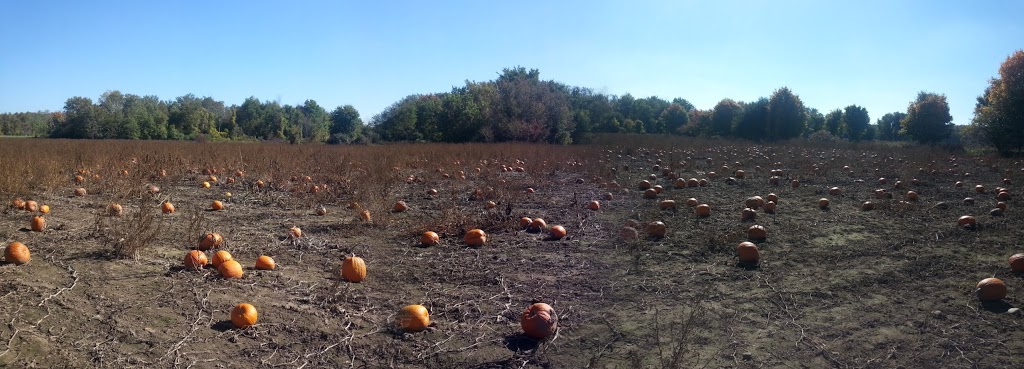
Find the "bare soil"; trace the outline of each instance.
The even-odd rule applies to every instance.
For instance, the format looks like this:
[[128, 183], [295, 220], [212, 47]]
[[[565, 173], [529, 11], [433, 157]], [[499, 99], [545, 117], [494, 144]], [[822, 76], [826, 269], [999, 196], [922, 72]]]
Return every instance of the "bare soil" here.
[[[32, 250], [30, 264], [0, 264], [0, 367], [120, 367], [595, 368], [1017, 368], [1024, 367], [1022, 314], [1006, 312], [1024, 304], [1024, 277], [1010, 273], [1007, 257], [1021, 251], [1020, 163], [994, 158], [973, 158], [925, 148], [770, 146], [717, 142], [695, 147], [668, 140], [664, 144], [587, 146], [566, 148], [521, 145], [394, 145], [383, 148], [305, 148], [291, 160], [318, 164], [294, 170], [250, 163], [234, 185], [224, 182], [240, 164], [223, 164], [211, 189], [200, 188], [198, 180], [205, 178], [192, 145], [176, 150], [173, 158], [152, 158], [138, 151], [138, 164], [126, 162], [143, 146], [129, 145], [109, 160], [129, 169], [131, 180], [118, 181], [114, 165], [91, 169], [102, 177], [86, 179], [87, 197], [74, 197], [73, 169], [90, 159], [50, 165], [60, 171], [60, 183], [27, 186], [28, 190], [6, 194], [0, 217], [0, 241], [21, 241]], [[187, 271], [181, 260], [207, 230], [223, 234], [226, 249], [246, 267], [243, 279], [225, 280], [212, 269]], [[542, 342], [524, 337], [519, 316], [533, 300], [552, 304], [560, 321], [557, 335]], [[753, 223], [768, 229], [758, 266], [738, 265], [735, 249]], [[396, 328], [395, 315], [407, 303], [427, 306], [434, 326], [424, 332], [408, 333]], [[667, 223], [668, 237], [622, 240], [618, 232], [629, 219]], [[567, 227], [569, 237], [558, 241], [520, 229], [516, 222], [524, 215]], [[27, 229], [33, 214], [8, 206], [15, 196], [51, 206], [44, 233]], [[1010, 288], [1006, 300], [981, 304], [974, 292], [977, 281], [995, 275]], [[759, 211], [754, 223], [739, 220], [746, 197], [779, 195], [776, 214]], [[350, 284], [339, 277], [340, 260], [353, 253], [367, 260], [366, 281]], [[259, 323], [250, 329], [233, 329], [229, 310], [243, 301], [259, 309]], [[652, 167], [659, 161], [682, 178], [709, 178], [708, 187], [680, 188]], [[135, 257], [120, 258], [111, 250], [149, 231], [156, 235]], [[1014, 197], [1004, 217], [989, 216], [997, 187], [1007, 187]], [[654, 172], [665, 190], [654, 200], [644, 199], [636, 184]], [[484, 228], [489, 240], [482, 248], [465, 247], [461, 236], [470, 228]], [[690, 196], [712, 206], [712, 216], [698, 219], [684, 203]], [[427, 229], [441, 233], [441, 246], [419, 247], [418, 235]], [[376, 153], [342, 171], [329, 163], [349, 160], [361, 150]], [[259, 255], [272, 255], [279, 268], [266, 272], [252, 268]], [[979, 227], [969, 230], [956, 225], [960, 215], [976, 215]], [[104, 215], [112, 200], [124, 204], [124, 217]], [[239, 145], [205, 143], [202, 150], [236, 151]], [[394, 200], [405, 200], [411, 209], [400, 214], [387, 211]], [[362, 222], [352, 201], [371, 210], [374, 221]], [[168, 199], [179, 208], [173, 215], [159, 214], [159, 204]], [[676, 199], [679, 210], [659, 210], [658, 200]], [[769, 185], [770, 169], [785, 170], [779, 185]], [[743, 168], [747, 178], [728, 185], [726, 177]], [[893, 199], [874, 199], [876, 188], [887, 188]], [[212, 200], [225, 200], [224, 211], [207, 211]], [[908, 189], [921, 194], [918, 202], [902, 202]], [[149, 182], [161, 187], [159, 195], [141, 193]], [[87, 143], [66, 146], [73, 158], [75, 150], [93, 150]], [[303, 229], [302, 238], [287, 237], [292, 225]], [[861, 211], [862, 201], [877, 202], [875, 211]], [[816, 206], [822, 196], [832, 200], [827, 211]], [[328, 184], [321, 193], [309, 193], [312, 184]], [[524, 167], [525, 172], [501, 171], [503, 165]], [[159, 168], [168, 168], [169, 177], [151, 177]], [[600, 211], [585, 208], [594, 199], [601, 200]], [[258, 190], [255, 180], [268, 179], [269, 186]], [[328, 208], [325, 217], [314, 214], [318, 205]], [[828, 195], [832, 186], [841, 187], [843, 195]], [[0, 169], [17, 159], [0, 157]], [[473, 199], [473, 190], [482, 189], [485, 199]], [[235, 153], [232, 160], [257, 160]], [[973, 192], [978, 183], [988, 192]]]

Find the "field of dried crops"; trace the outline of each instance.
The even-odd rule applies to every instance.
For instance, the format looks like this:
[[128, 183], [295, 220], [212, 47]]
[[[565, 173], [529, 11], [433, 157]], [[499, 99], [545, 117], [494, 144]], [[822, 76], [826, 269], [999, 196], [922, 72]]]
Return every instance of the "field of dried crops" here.
[[[1024, 277], [1011, 273], [1007, 257], [1020, 252], [1021, 218], [1016, 208], [1024, 166], [1012, 160], [973, 157], [921, 147], [772, 145], [619, 135], [601, 144], [573, 146], [511, 144], [336, 146], [224, 143], [82, 141], [0, 139], [0, 242], [23, 242], [31, 252], [31, 262], [0, 264], [0, 367], [43, 367], [674, 368], [826, 368], [1020, 368], [1024, 346], [1021, 313]], [[215, 269], [189, 270], [182, 260], [207, 231], [223, 234], [224, 246], [245, 269], [241, 279], [223, 279]], [[534, 301], [548, 302], [557, 314], [558, 334], [540, 342], [523, 336], [521, 312]], [[428, 308], [432, 324], [425, 332], [404, 332], [394, 323], [401, 307], [418, 303]], [[736, 250], [753, 224], [766, 228], [758, 265], [738, 264]], [[977, 281], [995, 276], [1009, 286], [1006, 299], [981, 303], [975, 293]], [[342, 259], [354, 253], [367, 261], [366, 281], [350, 284], [338, 275]], [[560, 241], [520, 228], [520, 217], [541, 218], [568, 231]], [[779, 197], [774, 215], [757, 209], [754, 220], [740, 220], [748, 198], [773, 193]], [[230, 309], [246, 301], [260, 312], [256, 326], [235, 330], [230, 321]], [[50, 206], [43, 232], [31, 231], [32, 213], [11, 206], [17, 198]], [[488, 233], [484, 247], [466, 247], [462, 237], [476, 227]], [[711, 216], [699, 218], [685, 202], [689, 197], [711, 206]], [[998, 186], [1009, 192], [1005, 214], [993, 217]], [[270, 272], [252, 268], [260, 254], [274, 257], [278, 267]], [[427, 230], [440, 234], [440, 245], [421, 248], [418, 238]], [[649, 237], [644, 227], [655, 220], [666, 224], [666, 237]], [[637, 185], [646, 180], [665, 189], [648, 200]], [[707, 186], [677, 188], [675, 178], [707, 180]], [[631, 221], [640, 226], [635, 240], [621, 230]], [[976, 216], [976, 228], [957, 225], [963, 215]], [[163, 202], [173, 202], [178, 211], [161, 214]], [[123, 206], [122, 216], [110, 215], [112, 202]], [[392, 212], [395, 202], [404, 201], [410, 210]], [[301, 227], [303, 237], [291, 237], [289, 228]], [[214, 200], [224, 203], [223, 211], [209, 210]], [[675, 200], [677, 207], [660, 208], [663, 200]], [[601, 202], [599, 211], [587, 208], [592, 199]], [[875, 210], [861, 210], [864, 201], [874, 202]], [[818, 208], [820, 198], [830, 199], [828, 208]]]

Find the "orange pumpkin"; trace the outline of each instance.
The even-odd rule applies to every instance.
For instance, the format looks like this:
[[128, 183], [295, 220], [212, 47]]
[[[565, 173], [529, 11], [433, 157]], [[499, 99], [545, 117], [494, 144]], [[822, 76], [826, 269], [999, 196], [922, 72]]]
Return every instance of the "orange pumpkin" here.
[[777, 208], [777, 204], [773, 201], [769, 201], [764, 205], [764, 209], [765, 213], [772, 214], [776, 212]]
[[985, 278], [978, 283], [976, 292], [980, 301], [997, 301], [1005, 298], [1007, 294], [1007, 287], [1004, 282], [997, 278]]
[[1009, 257], [1009, 262], [1012, 272], [1017, 273], [1024, 273], [1024, 253], [1019, 253], [1013, 255]]
[[664, 238], [667, 233], [667, 226], [663, 222], [659, 221], [655, 221], [648, 224], [646, 228], [647, 232], [651, 237], [660, 238]]
[[87, 193], [86, 189], [84, 188], [76, 188], [74, 191], [74, 195], [78, 197], [82, 197], [86, 195]]
[[875, 207], [874, 203], [873, 203], [869, 201], [864, 201], [866, 202], [862, 203], [862, 210], [866, 211], [870, 211], [874, 209]]
[[520, 228], [521, 228], [525, 229], [529, 227], [533, 221], [531, 218], [527, 217], [524, 217], [520, 218], [519, 223]]
[[639, 233], [637, 229], [633, 227], [629, 226], [624, 226], [619, 233], [620, 238], [624, 240], [630, 241], [635, 240], [639, 238]]
[[217, 200], [214, 200], [211, 205], [211, 209], [215, 211], [219, 211], [224, 209], [224, 205], [221, 201]]
[[289, 233], [290, 237], [295, 238], [301, 238], [303, 234], [301, 229], [296, 226], [294, 226], [289, 229]]
[[711, 215], [711, 207], [707, 204], [701, 204], [695, 207], [695, 214], [699, 217], [707, 217]]
[[322, 206], [318, 206], [315, 212], [317, 216], [323, 216], [327, 214], [327, 210], [324, 206], [320, 205]]
[[690, 207], [695, 207], [699, 205], [699, 203], [697, 199], [693, 198], [690, 198], [686, 200], [686, 205]]
[[112, 203], [108, 205], [107, 210], [107, 215], [112, 216], [119, 217], [123, 215], [123, 206], [117, 203]]
[[368, 223], [372, 221], [372, 219], [371, 215], [369, 211], [365, 209], [362, 209], [360, 213], [360, 217], [363, 222], [367, 222]]
[[233, 259], [232, 255], [228, 251], [224, 250], [218, 250], [212, 258], [211, 263], [214, 267], [218, 267], [225, 262]]
[[475, 247], [481, 247], [486, 243], [487, 237], [486, 233], [480, 229], [473, 229], [466, 233], [464, 237], [464, 241], [468, 246]]
[[541, 218], [536, 218], [532, 220], [532, 221], [528, 229], [529, 232], [538, 233], [542, 231], [547, 228], [545, 220]]
[[31, 258], [29, 249], [22, 243], [15, 241], [7, 245], [4, 253], [6, 262], [18, 265], [24, 264], [29, 262]]
[[264, 255], [258, 256], [255, 266], [255, 268], [259, 270], [273, 270], [276, 268], [276, 264], [274, 260], [270, 256]]
[[748, 230], [748, 238], [752, 240], [763, 240], [767, 238], [767, 231], [765, 227], [758, 225], [752, 225]]
[[550, 305], [543, 303], [534, 303], [525, 309], [520, 320], [521, 326], [526, 336], [534, 339], [541, 340], [551, 336], [557, 331], [557, 316]]
[[426, 246], [435, 246], [439, 244], [439, 235], [432, 231], [426, 231], [421, 235], [420, 240], [421, 245]]
[[422, 331], [428, 327], [430, 323], [429, 314], [428, 310], [423, 305], [408, 305], [403, 307], [396, 319], [396, 324], [406, 331], [415, 332]]
[[837, 187], [833, 187], [829, 189], [828, 193], [832, 196], [837, 196], [841, 194], [841, 189]]
[[676, 202], [673, 200], [663, 200], [659, 202], [659, 208], [662, 210], [676, 210]]
[[41, 216], [34, 216], [31, 222], [30, 227], [31, 225], [31, 230], [37, 232], [43, 232], [46, 226], [46, 222], [45, 219]]
[[972, 227], [976, 226], [977, 222], [975, 217], [973, 216], [966, 215], [961, 217], [958, 220], [958, 225], [962, 227]]
[[208, 250], [222, 246], [224, 241], [221, 235], [211, 232], [203, 236], [199, 241], [198, 245], [198, 249], [204, 251]]
[[22, 210], [26, 207], [26, 202], [23, 200], [19, 198], [15, 198], [12, 202], [12, 207], [16, 209]]
[[658, 193], [655, 189], [651, 188], [646, 190], [645, 190], [643, 194], [643, 198], [648, 199], [653, 199], [657, 197]]
[[830, 201], [826, 198], [822, 198], [818, 200], [818, 207], [822, 209], [825, 209], [829, 207], [830, 203]]
[[241, 278], [244, 274], [242, 267], [238, 261], [234, 260], [227, 260], [221, 264], [217, 268], [222, 277], [228, 279], [236, 279]]
[[197, 250], [192, 250], [187, 253], [184, 259], [184, 266], [188, 269], [197, 270], [202, 268], [208, 263], [208, 259], [205, 253], [201, 251]]
[[599, 210], [600, 208], [600, 203], [596, 200], [592, 200], [588, 205], [588, 209], [595, 211]]
[[231, 314], [231, 319], [232, 323], [236, 328], [241, 329], [247, 328], [256, 324], [258, 317], [258, 312], [253, 305], [246, 303], [240, 303], [233, 308]]
[[759, 250], [755, 243], [750, 242], [746, 241], [740, 243], [737, 248], [737, 252], [740, 262], [744, 263], [755, 264], [759, 262]]
[[41, 205], [39, 209], [39, 212], [42, 214], [46, 214], [50, 213], [50, 207], [47, 205]]
[[403, 201], [399, 201], [394, 204], [393, 209], [394, 212], [403, 212], [407, 210], [408, 210], [408, 208], [407, 204]]
[[39, 206], [37, 202], [33, 200], [30, 200], [25, 202], [24, 206], [24, 210], [28, 211], [29, 212], [35, 212], [39, 210]]
[[349, 282], [356, 283], [362, 282], [366, 276], [366, 266], [364, 260], [361, 258], [353, 255], [347, 257], [343, 260], [341, 270], [342, 278]]
[[552, 239], [557, 240], [561, 239], [565, 237], [567, 233], [566, 229], [562, 226], [561, 225], [557, 225], [552, 227], [549, 231], [549, 234]]
[[175, 209], [174, 205], [168, 201], [166, 201], [162, 204], [161, 209], [162, 213], [166, 214], [170, 214], [174, 213]]
[[907, 201], [917, 201], [920, 199], [919, 198], [918, 194], [914, 191], [908, 191], [907, 196], [906, 194]]

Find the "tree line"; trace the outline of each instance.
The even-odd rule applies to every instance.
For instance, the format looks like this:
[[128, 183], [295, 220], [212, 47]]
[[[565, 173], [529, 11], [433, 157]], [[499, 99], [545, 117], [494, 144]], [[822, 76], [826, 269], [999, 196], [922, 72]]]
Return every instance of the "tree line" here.
[[[747, 102], [725, 98], [710, 109], [698, 109], [681, 96], [670, 100], [654, 96], [639, 99], [628, 93], [620, 96], [599, 93], [594, 90], [541, 79], [538, 69], [505, 68], [494, 81], [466, 82], [448, 92], [410, 95], [387, 107], [364, 124], [357, 109], [348, 104], [329, 112], [312, 100], [294, 106], [250, 97], [241, 104], [229, 106], [210, 97], [183, 96], [170, 101], [112, 91], [106, 92], [95, 102], [85, 97], [70, 97], [60, 112], [0, 114], [0, 134], [77, 138], [159, 139], [246, 139], [341, 143], [386, 141], [439, 142], [491, 142], [512, 141], [566, 144], [587, 142], [592, 133], [672, 134], [699, 137], [739, 138], [757, 141], [778, 141], [798, 138], [895, 141], [910, 140], [927, 144], [941, 143], [960, 131], [954, 128], [945, 95], [921, 91], [904, 111], [886, 113], [873, 122], [866, 108], [854, 104], [826, 112], [805, 106], [799, 96], [785, 86], [776, 90], [770, 96]], [[1018, 51], [1002, 63], [1000, 74], [978, 100], [972, 124], [961, 131], [991, 143], [1003, 153], [1020, 152], [1024, 146], [1024, 52]]]

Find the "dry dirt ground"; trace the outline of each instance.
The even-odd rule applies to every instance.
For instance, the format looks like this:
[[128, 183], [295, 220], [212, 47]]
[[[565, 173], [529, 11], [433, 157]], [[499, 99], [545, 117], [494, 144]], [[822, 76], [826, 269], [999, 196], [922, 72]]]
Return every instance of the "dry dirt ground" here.
[[[61, 179], [5, 193], [0, 219], [0, 242], [21, 241], [31, 249], [32, 261], [26, 265], [0, 264], [0, 367], [597, 368], [1024, 368], [1022, 315], [1006, 311], [1024, 304], [1024, 277], [1010, 273], [1007, 257], [1021, 251], [1021, 163], [926, 149], [836, 148], [663, 140], [656, 142], [562, 148], [521, 145], [406, 145], [337, 149], [332, 147], [249, 149], [237, 144], [159, 144], [160, 155], [147, 155], [145, 143], [103, 143], [120, 149], [95, 152], [94, 142], [63, 145], [69, 164], [52, 164]], [[242, 280], [224, 280], [213, 270], [184, 270], [183, 256], [207, 230], [225, 235], [225, 248], [246, 267]], [[559, 334], [541, 343], [522, 336], [518, 316], [535, 299], [551, 304], [559, 316]], [[735, 249], [753, 223], [767, 227], [768, 239], [760, 244], [762, 262], [756, 267], [737, 265]], [[427, 306], [434, 326], [426, 332], [405, 333], [395, 327], [396, 313], [407, 303]], [[517, 219], [536, 216], [568, 228], [568, 238], [554, 242], [519, 229]], [[668, 237], [622, 240], [618, 232], [629, 219], [667, 223]], [[8, 206], [15, 196], [51, 206], [45, 232], [30, 232], [31, 214]], [[1006, 300], [980, 304], [974, 292], [977, 281], [995, 275], [1010, 287]], [[746, 197], [779, 195], [777, 214], [759, 212], [754, 223], [739, 220]], [[337, 275], [341, 260], [351, 253], [365, 258], [368, 270], [364, 283], [347, 283]], [[228, 312], [239, 302], [251, 302], [260, 312], [257, 326], [245, 330], [232, 329]], [[246, 153], [203, 157], [221, 168], [219, 182], [204, 190], [197, 180], [206, 177], [194, 156], [217, 151]], [[709, 178], [708, 187], [679, 188], [652, 167], [659, 161], [682, 178]], [[156, 235], [134, 258], [119, 258], [111, 250], [148, 232]], [[319, 165], [290, 170], [248, 155], [282, 155]], [[1014, 196], [1004, 217], [989, 216], [998, 186], [1007, 187]], [[636, 184], [654, 172], [665, 190], [654, 200], [644, 199]], [[482, 248], [465, 247], [461, 236], [470, 228], [484, 228], [490, 237]], [[90, 195], [73, 196], [75, 168], [91, 165], [84, 184]], [[684, 203], [690, 196], [712, 206], [712, 216], [698, 219]], [[418, 234], [426, 229], [439, 231], [442, 245], [418, 248]], [[272, 272], [252, 269], [258, 255], [273, 256], [279, 267]], [[362, 222], [348, 205], [355, 200], [374, 212], [373, 223]], [[956, 226], [961, 215], [976, 215], [980, 226], [972, 231]], [[125, 206], [124, 217], [104, 216], [106, 205], [115, 200]], [[179, 211], [165, 216], [157, 210], [164, 199], [176, 203]], [[678, 211], [659, 210], [657, 202], [668, 198], [680, 202]], [[784, 169], [781, 185], [769, 185], [769, 169]], [[736, 169], [746, 170], [747, 178], [729, 185], [726, 178]], [[409, 212], [386, 212], [396, 200], [406, 200]], [[17, 168], [12, 151], [5, 151], [0, 166]], [[149, 182], [162, 188], [157, 196], [140, 194]], [[921, 194], [918, 202], [901, 203], [908, 189]], [[877, 187], [893, 193], [893, 199], [873, 199]], [[217, 198], [227, 203], [224, 211], [205, 210]], [[238, 168], [246, 170], [234, 185], [224, 182]], [[304, 229], [301, 239], [286, 237], [292, 225]], [[501, 172], [502, 165], [522, 166], [526, 172]], [[828, 211], [815, 206], [822, 196], [832, 200]], [[309, 194], [311, 184], [329, 184], [320, 194]], [[876, 201], [877, 210], [861, 211], [862, 201]], [[600, 211], [585, 208], [591, 199], [601, 199]], [[171, 173], [165, 178], [152, 178], [159, 166]], [[483, 189], [486, 200], [471, 199], [474, 189]], [[266, 189], [255, 189], [256, 178], [270, 181]], [[329, 213], [318, 217], [313, 210], [322, 203]], [[122, 166], [132, 179], [115, 180]], [[826, 193], [833, 185], [842, 189], [841, 196]], [[488, 198], [499, 205], [490, 211], [483, 205]], [[974, 193], [976, 184], [986, 185], [988, 193]], [[800, 188], [790, 188], [789, 179], [800, 179]]]

